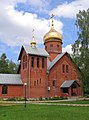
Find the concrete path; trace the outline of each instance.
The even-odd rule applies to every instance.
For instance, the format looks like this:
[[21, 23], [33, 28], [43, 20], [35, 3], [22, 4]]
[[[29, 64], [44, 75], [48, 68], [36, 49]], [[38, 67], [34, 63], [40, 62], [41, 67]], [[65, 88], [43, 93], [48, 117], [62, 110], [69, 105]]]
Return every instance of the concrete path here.
[[[59, 101], [57, 100], [55, 101], [26, 101], [27, 104], [36, 104], [47, 105], [51, 105], [64, 106], [89, 106], [89, 104], [70, 104], [66, 103], [68, 104], [64, 103], [56, 103], [60, 101], [59, 99]], [[0, 105], [6, 106], [4, 105], [8, 106], [7, 105], [9, 106], [10, 105], [22, 104], [26, 103], [23, 101], [0, 101]], [[46, 103], [49, 102], [51, 103]], [[62, 101], [63, 101], [63, 100], [62, 99]], [[68, 100], [67, 99], [67, 101], [68, 101]], [[53, 103], [52, 104], [52, 102], [53, 102]]]

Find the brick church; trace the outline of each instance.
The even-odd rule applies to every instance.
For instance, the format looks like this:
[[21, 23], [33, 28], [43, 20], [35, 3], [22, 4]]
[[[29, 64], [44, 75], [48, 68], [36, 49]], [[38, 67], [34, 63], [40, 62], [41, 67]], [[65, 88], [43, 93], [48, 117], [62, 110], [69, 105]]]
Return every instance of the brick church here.
[[37, 48], [35, 39], [34, 38], [34, 34], [31, 42], [30, 45], [23, 45], [20, 52], [18, 59], [20, 61], [20, 65], [17, 74], [0, 74], [0, 96], [1, 98], [20, 97], [24, 97], [25, 91], [25, 86], [26, 88], [26, 97], [29, 98], [44, 98], [58, 96], [65, 97], [78, 96], [82, 96], [81, 83], [81, 81], [79, 81], [78, 76], [79, 71], [76, 68], [70, 56], [67, 52], [63, 53], [62, 50], [62, 43], [63, 45], [62, 39], [62, 35], [58, 32], [56, 31], [54, 27], [54, 22], [52, 17], [52, 23], [51, 28], [49, 32], [45, 34], [44, 38], [44, 47], [46, 48]]

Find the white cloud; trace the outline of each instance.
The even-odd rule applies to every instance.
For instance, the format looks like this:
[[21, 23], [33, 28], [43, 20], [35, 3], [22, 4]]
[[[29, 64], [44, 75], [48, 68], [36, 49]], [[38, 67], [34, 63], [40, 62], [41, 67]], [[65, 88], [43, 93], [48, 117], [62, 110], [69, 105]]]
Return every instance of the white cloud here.
[[39, 7], [42, 7], [47, 5], [49, 3], [47, 1], [43, 0], [28, 0], [27, 3], [34, 7], [38, 8], [39, 10]]
[[63, 52], [69, 52], [67, 53], [71, 54], [73, 53], [72, 49], [72, 45], [70, 44], [65, 47], [63, 48], [62, 49]]
[[[0, 7], [1, 5], [0, 10], [0, 41], [1, 41], [7, 44], [7, 45], [14, 46], [22, 44], [26, 44], [30, 43], [30, 42], [32, 38], [32, 31], [33, 27], [35, 30], [35, 36], [36, 42], [42, 43], [43, 41], [43, 37], [45, 33], [49, 31], [50, 27], [49, 26], [49, 20], [43, 19], [39, 19], [37, 15], [36, 14], [28, 13], [23, 14], [22, 12], [19, 12], [14, 9], [14, 2], [15, 1], [15, 4], [18, 0], [7, 0], [9, 1], [8, 3], [4, 0], [4, 2], [1, 2], [0, 0]], [[55, 20], [54, 23], [55, 21], [55, 28], [62, 33], [62, 29], [63, 25], [60, 21]]]
[[85, 8], [85, 10], [89, 8], [89, 3], [88, 5], [89, 1], [89, 0], [76, 0], [72, 2], [69, 2], [71, 3], [66, 2], [61, 5], [59, 5], [50, 12], [51, 15], [52, 13], [60, 17], [71, 18], [75, 18], [76, 17], [76, 13], [80, 12], [78, 11], [80, 10], [84, 10]]

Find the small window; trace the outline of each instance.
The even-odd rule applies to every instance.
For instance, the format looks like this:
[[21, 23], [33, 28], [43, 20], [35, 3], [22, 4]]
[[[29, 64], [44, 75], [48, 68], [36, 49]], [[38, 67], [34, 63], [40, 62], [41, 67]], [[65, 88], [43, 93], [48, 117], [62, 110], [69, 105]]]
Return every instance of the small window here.
[[66, 65], [66, 73], [68, 73], [68, 65]]
[[40, 85], [41, 83], [41, 77], [40, 79]]
[[38, 84], [38, 79], [37, 81], [37, 86]]
[[59, 51], [59, 45], [57, 45], [57, 51]]
[[36, 86], [36, 81], [34, 81], [34, 86]]
[[39, 58], [37, 58], [37, 66], [39, 69]]
[[53, 80], [53, 86], [55, 86], [55, 82], [57, 81]]
[[8, 86], [7, 85], [3, 85], [2, 88], [2, 94], [7, 94], [8, 88]]
[[23, 69], [27, 68], [27, 56], [25, 54], [23, 57]]
[[34, 57], [32, 57], [31, 66], [34, 67]]
[[62, 67], [62, 71], [64, 74], [65, 70], [65, 65], [63, 63]]
[[42, 58], [42, 68], [44, 68], [44, 58]]
[[51, 44], [50, 47], [50, 51], [53, 51], [53, 44]]

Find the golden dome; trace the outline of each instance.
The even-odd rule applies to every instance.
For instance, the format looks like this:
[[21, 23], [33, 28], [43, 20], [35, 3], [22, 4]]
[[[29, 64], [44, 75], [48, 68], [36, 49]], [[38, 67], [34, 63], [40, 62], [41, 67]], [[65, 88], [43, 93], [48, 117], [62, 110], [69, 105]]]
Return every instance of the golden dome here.
[[36, 41], [34, 40], [32, 40], [30, 44], [31, 44], [31, 46], [35, 47], [36, 45]]
[[62, 35], [54, 29], [53, 19], [52, 18], [52, 23], [51, 30], [47, 33], [46, 34], [44, 37], [44, 42], [53, 41], [52, 39], [57, 39], [57, 41], [61, 41], [62, 43]]

